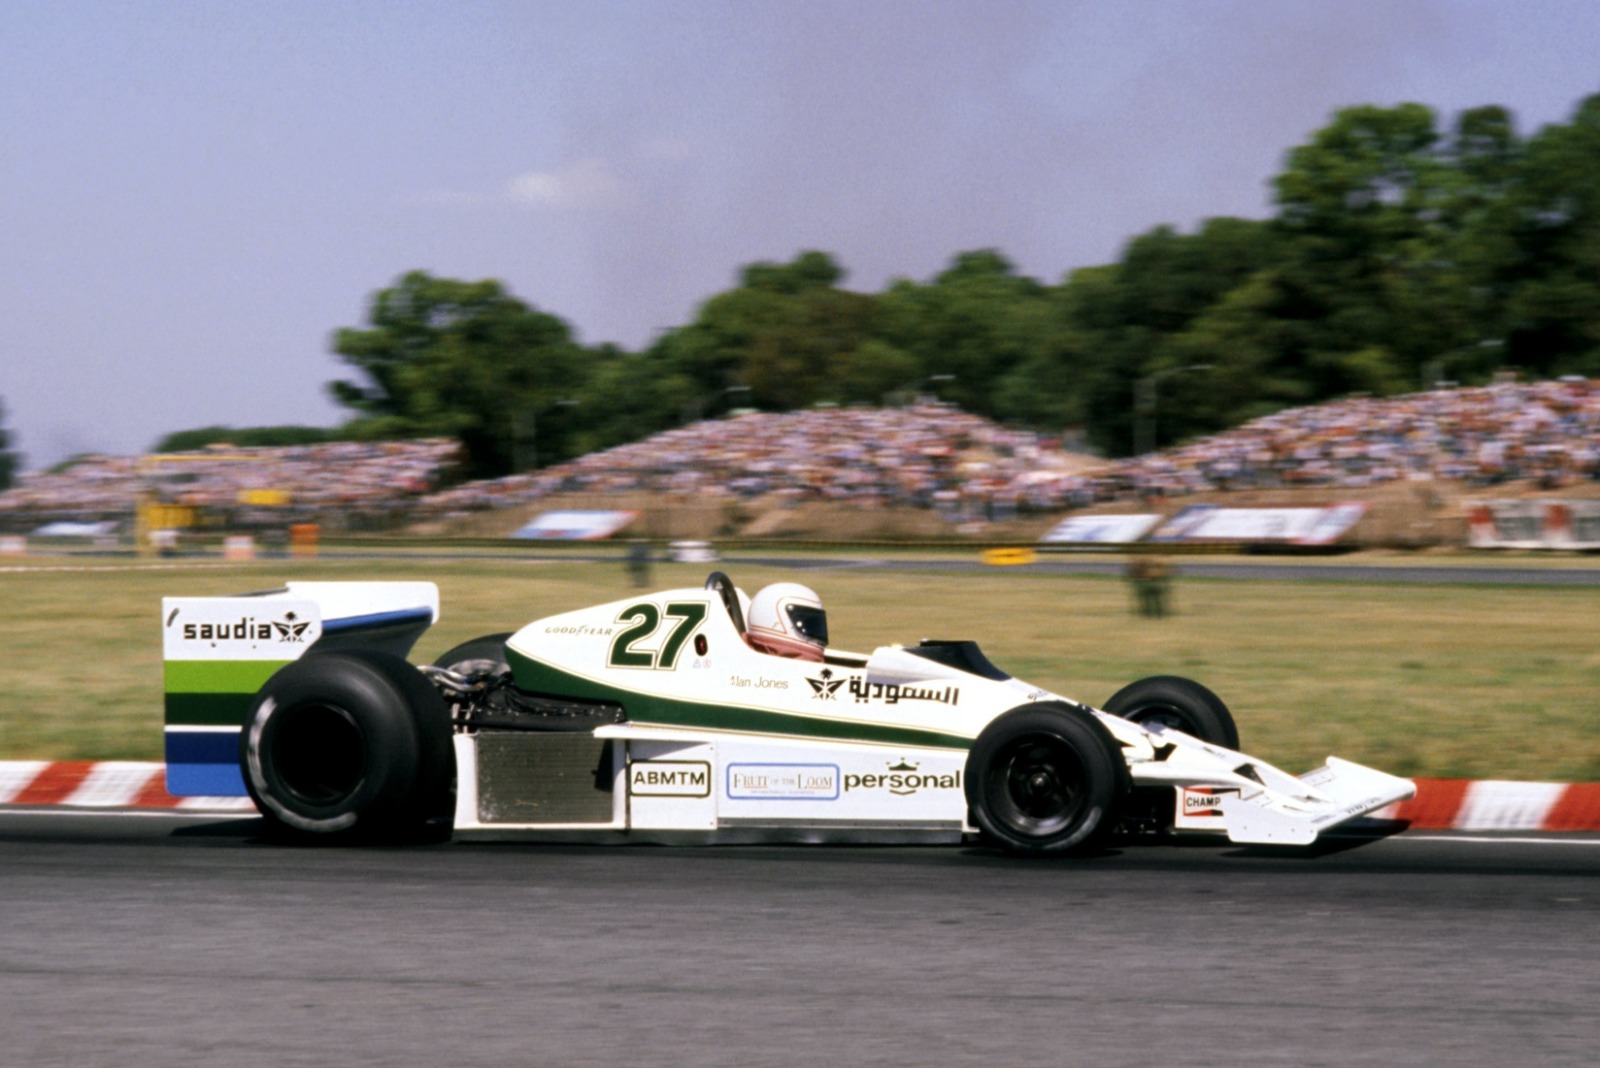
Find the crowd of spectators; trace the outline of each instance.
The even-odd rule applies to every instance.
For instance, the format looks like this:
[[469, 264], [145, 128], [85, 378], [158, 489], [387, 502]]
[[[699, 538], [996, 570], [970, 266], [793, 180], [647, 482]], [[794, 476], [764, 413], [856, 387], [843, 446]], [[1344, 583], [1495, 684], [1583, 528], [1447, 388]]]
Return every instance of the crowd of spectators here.
[[1019, 513], [1066, 510], [1126, 497], [1177, 496], [1210, 491], [1306, 487], [1360, 488], [1394, 480], [1442, 480], [1482, 489], [1516, 481], [1541, 490], [1600, 480], [1600, 380], [1567, 379], [1527, 384], [1507, 380], [1485, 387], [1453, 387], [1392, 398], [1359, 397], [1278, 412], [1226, 432], [1171, 449], [1114, 463], [1092, 463], [1048, 437], [1008, 429], [939, 404], [899, 409], [824, 409], [783, 414], [752, 414], [689, 426], [526, 476], [459, 486], [423, 500], [430, 513], [451, 514], [531, 501], [562, 492], [644, 491], [779, 500], [845, 500], [864, 508], [903, 505], [934, 508], [953, 519], [1005, 519]]
[[655, 493], [732, 501], [761, 499], [773, 505], [818, 501], [845, 501], [865, 509], [904, 506], [934, 509], [953, 518], [1002, 518], [1023, 510], [1060, 508], [1063, 493], [1092, 488], [1078, 473], [1082, 460], [1062, 450], [1057, 440], [1010, 429], [949, 406], [930, 403], [901, 408], [821, 408], [785, 413], [746, 413], [719, 420], [699, 422], [526, 475], [463, 485], [425, 498], [421, 507], [433, 515], [448, 515], [534, 501], [555, 494]]
[[1600, 381], [1573, 379], [1526, 384], [1508, 380], [1484, 387], [1449, 388], [1386, 399], [1361, 397], [1284, 411], [1173, 449], [1114, 463], [1093, 460], [1050, 437], [1009, 429], [946, 405], [927, 403], [901, 408], [822, 408], [786, 413], [745, 413], [690, 425], [524, 475], [449, 486], [458, 450], [447, 440], [238, 449], [222, 446], [178, 457], [89, 457], [56, 474], [23, 475], [18, 486], [0, 497], [0, 525], [17, 526], [22, 519], [125, 517], [140, 494], [214, 511], [240, 507], [256, 491], [280, 494], [298, 516], [348, 527], [350, 515], [381, 515], [393, 521], [450, 517], [568, 494], [607, 495], [639, 492], [781, 505], [811, 501], [841, 501], [863, 508], [930, 508], [952, 520], [1005, 519], [1024, 512], [1059, 511], [1123, 497], [1175, 496], [1207, 491], [1291, 487], [1362, 487], [1395, 480], [1446, 480], [1481, 488], [1516, 482], [1545, 490], [1600, 480]]
[[1484, 387], [1447, 388], [1387, 399], [1361, 397], [1278, 412], [1206, 439], [1123, 463], [1120, 473], [1134, 491], [1147, 495], [1177, 495], [1213, 490], [1311, 486], [1362, 487], [1399, 480], [1440, 480], [1482, 489], [1517, 482], [1534, 489], [1557, 489], [1600, 479], [1600, 381], [1570, 378], [1533, 383], [1506, 380]]
[[336, 442], [302, 446], [239, 448], [219, 445], [195, 452], [138, 456], [86, 456], [55, 472], [22, 474], [13, 488], [0, 495], [0, 525], [12, 527], [34, 521], [120, 519], [127, 517], [139, 499], [233, 515], [255, 511], [315, 519], [385, 510], [437, 488], [455, 464], [459, 446], [449, 438], [398, 442]]

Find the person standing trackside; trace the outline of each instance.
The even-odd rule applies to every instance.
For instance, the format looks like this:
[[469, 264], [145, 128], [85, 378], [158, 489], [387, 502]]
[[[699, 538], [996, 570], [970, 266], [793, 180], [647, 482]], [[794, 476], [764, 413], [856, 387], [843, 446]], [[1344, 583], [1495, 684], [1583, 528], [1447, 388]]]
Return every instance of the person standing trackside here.
[[1153, 555], [1137, 554], [1128, 564], [1127, 575], [1135, 596], [1135, 610], [1139, 615], [1149, 618], [1162, 618], [1169, 614], [1170, 569], [1164, 560]]
[[651, 548], [648, 542], [642, 539], [633, 539], [628, 544], [626, 555], [626, 566], [636, 588], [645, 588], [650, 584], [651, 570]]

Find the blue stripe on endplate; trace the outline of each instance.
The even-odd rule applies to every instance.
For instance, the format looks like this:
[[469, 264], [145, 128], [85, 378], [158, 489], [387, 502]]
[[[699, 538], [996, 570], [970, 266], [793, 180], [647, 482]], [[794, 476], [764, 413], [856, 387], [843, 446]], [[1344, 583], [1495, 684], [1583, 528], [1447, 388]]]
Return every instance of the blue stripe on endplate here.
[[248, 796], [239, 766], [236, 762], [225, 764], [167, 764], [166, 785], [168, 793], [175, 797], [197, 796], [206, 797], [241, 797]]
[[239, 730], [207, 731], [188, 731], [170, 730], [165, 733], [165, 756], [168, 764], [213, 763], [237, 763], [239, 758]]
[[419, 608], [326, 620], [323, 621], [322, 628], [324, 634], [335, 633], [369, 628], [421, 623], [430, 624], [432, 620], [432, 608]]
[[194, 732], [168, 731], [165, 736], [166, 778], [167, 792], [176, 797], [193, 796], [247, 796], [238, 761], [239, 731], [214, 731]]

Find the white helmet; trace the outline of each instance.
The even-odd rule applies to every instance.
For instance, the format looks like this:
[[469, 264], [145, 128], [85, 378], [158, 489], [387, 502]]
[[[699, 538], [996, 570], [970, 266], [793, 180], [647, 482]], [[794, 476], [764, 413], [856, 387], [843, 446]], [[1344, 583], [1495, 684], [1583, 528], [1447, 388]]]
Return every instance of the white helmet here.
[[747, 632], [752, 643], [768, 652], [783, 656], [821, 660], [828, 641], [826, 614], [818, 595], [806, 586], [791, 582], [780, 582], [763, 587], [751, 600], [747, 616]]

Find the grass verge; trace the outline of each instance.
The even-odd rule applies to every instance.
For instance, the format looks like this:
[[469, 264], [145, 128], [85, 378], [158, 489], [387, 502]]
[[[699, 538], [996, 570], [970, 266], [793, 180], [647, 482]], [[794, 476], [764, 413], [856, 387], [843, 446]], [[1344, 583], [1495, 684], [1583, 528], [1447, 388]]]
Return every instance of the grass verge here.
[[[1133, 616], [1128, 589], [1117, 579], [1041, 575], [1018, 569], [908, 573], [825, 567], [800, 573], [734, 563], [722, 565], [748, 592], [777, 579], [799, 577], [823, 594], [836, 644], [857, 650], [927, 637], [975, 637], [995, 663], [1022, 678], [1095, 704], [1143, 674], [1190, 675], [1217, 691], [1236, 713], [1245, 750], [1293, 771], [1303, 770], [1333, 753], [1407, 775], [1571, 781], [1600, 780], [1600, 629], [1593, 590], [1179, 579], [1174, 590], [1175, 614], [1161, 620]], [[52, 570], [37, 568], [0, 574], [5, 610], [0, 629], [0, 759], [159, 759], [162, 715], [159, 604], [161, 596], [223, 594], [274, 586], [288, 579], [430, 579], [440, 584], [444, 618], [419, 644], [414, 659], [426, 660], [462, 639], [519, 626], [540, 616], [631, 595], [622, 564], [501, 559], [374, 559], [180, 564], [162, 569]], [[654, 586], [699, 586], [706, 566], [657, 565]]]

